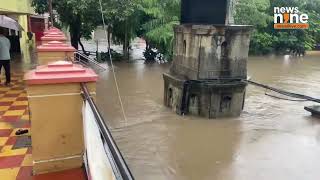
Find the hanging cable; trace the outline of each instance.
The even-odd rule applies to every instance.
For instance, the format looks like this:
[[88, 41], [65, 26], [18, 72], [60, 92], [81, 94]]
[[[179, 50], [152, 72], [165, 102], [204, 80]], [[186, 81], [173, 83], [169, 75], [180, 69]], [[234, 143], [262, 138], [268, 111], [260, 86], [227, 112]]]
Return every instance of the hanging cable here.
[[[117, 79], [114, 68], [111, 52], [110, 42], [109, 42], [108, 43], [108, 48], [110, 63], [112, 68], [113, 76], [114, 79], [117, 92], [119, 101], [120, 103], [121, 108], [123, 117], [125, 122], [125, 126], [127, 126], [127, 119], [124, 108], [120, 92], [118, 84]], [[105, 22], [103, 9], [102, 5], [102, 1], [100, 0], [99, 1], [100, 6], [102, 21], [103, 21], [103, 25], [106, 39], [108, 39], [108, 42], [109, 40], [108, 35], [106, 28], [106, 26]]]
[[[312, 97], [301, 94], [290, 92], [279, 89], [272, 87], [256, 82], [249, 80], [244, 80], [247, 82], [253, 85], [264, 88], [277, 93], [285, 96], [294, 98], [305, 101], [310, 101], [320, 103], [320, 99], [319, 99]], [[290, 100], [288, 99], [282, 98], [282, 99], [286, 100]], [[281, 98], [277, 97], [275, 98], [279, 98], [279, 99]], [[270, 94], [269, 96], [271, 96]], [[297, 101], [296, 99], [295, 101]]]
[[297, 102], [306, 102], [309, 100], [299, 99], [291, 99], [277, 96], [266, 93], [265, 94], [265, 95], [273, 98], [283, 100]]

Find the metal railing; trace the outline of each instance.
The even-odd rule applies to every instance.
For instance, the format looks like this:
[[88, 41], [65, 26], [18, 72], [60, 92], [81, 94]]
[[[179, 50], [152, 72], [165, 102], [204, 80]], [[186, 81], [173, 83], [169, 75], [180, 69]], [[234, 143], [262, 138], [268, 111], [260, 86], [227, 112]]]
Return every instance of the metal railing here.
[[98, 71], [105, 71], [107, 68], [104, 67], [98, 62], [94, 59], [84, 54], [79, 51], [77, 51], [74, 55], [74, 62], [82, 65], [86, 67], [90, 67], [94, 69], [98, 69]]
[[112, 136], [110, 131], [105, 122], [98, 109], [87, 88], [85, 84], [81, 83], [81, 88], [83, 92], [83, 96], [84, 100], [88, 103], [94, 115], [97, 124], [99, 128], [100, 134], [103, 141], [106, 153], [107, 154], [109, 154], [109, 161], [112, 167], [114, 175], [115, 176], [117, 180], [133, 180], [134, 178], [118, 147]]

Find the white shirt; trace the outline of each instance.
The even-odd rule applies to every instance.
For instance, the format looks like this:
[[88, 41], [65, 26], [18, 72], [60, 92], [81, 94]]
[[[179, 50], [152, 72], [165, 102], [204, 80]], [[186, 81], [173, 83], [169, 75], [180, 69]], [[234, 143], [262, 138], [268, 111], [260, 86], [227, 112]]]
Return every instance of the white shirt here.
[[10, 60], [10, 49], [11, 45], [9, 39], [2, 35], [0, 35], [0, 60]]

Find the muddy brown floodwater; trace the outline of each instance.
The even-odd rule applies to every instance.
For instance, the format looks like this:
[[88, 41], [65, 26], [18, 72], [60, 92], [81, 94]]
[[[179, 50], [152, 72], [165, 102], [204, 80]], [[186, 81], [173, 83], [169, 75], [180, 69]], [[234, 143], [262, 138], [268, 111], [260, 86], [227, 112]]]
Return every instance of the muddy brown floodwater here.
[[[162, 73], [168, 71], [169, 65], [145, 65], [141, 60], [133, 63], [116, 63], [116, 72], [128, 120], [126, 124], [122, 118], [111, 70], [102, 72], [97, 91], [97, 102], [108, 125], [113, 128], [112, 133], [127, 162], [133, 174], [137, 180], [303, 180], [320, 180], [319, 164], [320, 158], [320, 119], [316, 119], [303, 109], [304, 105], [311, 105], [316, 103], [306, 102], [296, 102], [280, 100], [265, 96], [265, 90], [249, 85], [247, 89], [247, 94], [245, 108], [241, 116], [237, 118], [209, 120], [197, 117], [186, 116], [182, 117], [177, 115], [163, 105], [163, 84]], [[292, 59], [285, 57], [250, 57], [248, 64], [249, 73], [253, 80], [287, 90], [320, 98], [320, 54], [314, 53], [303, 58]]]

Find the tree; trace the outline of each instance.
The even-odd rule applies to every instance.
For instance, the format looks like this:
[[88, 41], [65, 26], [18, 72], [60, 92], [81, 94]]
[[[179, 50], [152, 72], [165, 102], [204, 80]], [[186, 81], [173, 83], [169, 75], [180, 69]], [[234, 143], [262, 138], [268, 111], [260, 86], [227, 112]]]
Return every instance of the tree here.
[[[82, 37], [87, 39], [91, 37], [91, 33], [101, 22], [101, 18], [100, 11], [97, 12], [98, 0], [56, 0], [53, 4], [53, 8], [58, 12], [60, 20], [64, 26], [70, 27], [69, 28], [70, 35], [71, 39], [71, 45], [77, 49], [79, 44], [80, 44], [84, 52], [86, 52], [81, 42]], [[42, 14], [48, 11], [48, 5], [47, 0], [32, 0], [32, 4], [35, 8], [36, 12]]]
[[111, 33], [113, 42], [123, 45], [123, 54], [126, 59], [129, 59], [129, 47], [131, 40], [137, 36], [136, 32], [139, 27], [139, 18], [136, 14], [139, 0], [103, 0], [102, 2], [103, 12], [109, 35], [108, 36], [108, 40]]
[[[318, 7], [320, 6], [320, 0], [285, 0], [287, 1], [279, 0], [239, 0], [236, 5], [236, 13], [235, 18], [236, 24], [247, 24], [254, 25], [255, 29], [252, 35], [250, 49], [250, 53], [257, 54], [261, 54], [276, 53], [280, 54], [299, 49], [308, 50], [312, 49], [317, 42], [320, 42], [320, 24], [319, 20], [320, 16], [320, 11]], [[299, 11], [309, 14], [309, 22], [310, 28], [304, 30], [300, 29], [292, 30], [275, 30], [273, 27], [273, 7], [299, 7]]]
[[45, 12], [49, 12], [49, 9], [48, 0], [32, 0], [31, 5], [35, 8], [35, 12], [39, 13], [40, 14], [44, 14]]
[[[236, 24], [245, 24], [254, 25], [255, 29], [253, 33], [250, 48], [250, 53], [259, 54], [266, 54], [274, 52], [279, 53], [283, 53], [289, 50], [300, 48], [307, 49], [312, 49], [316, 43], [320, 43], [320, 8], [320, 0], [236, 0], [235, 19]], [[173, 27], [179, 23], [180, 15], [180, 0], [101, 0], [103, 12], [109, 35], [108, 40], [112, 36], [113, 41], [123, 45], [123, 54], [127, 59], [129, 54], [129, 45], [132, 39], [137, 36], [145, 39], [147, 43], [146, 53], [147, 59], [154, 59], [157, 55], [171, 60], [174, 34]], [[58, 13], [61, 21], [64, 25], [69, 27], [72, 45], [77, 49], [79, 43], [83, 47], [80, 40], [82, 38], [90, 38], [91, 33], [97, 26], [102, 24], [99, 0], [53, 0], [53, 7]], [[273, 27], [273, 7], [279, 7], [286, 6], [291, 7], [295, 6], [299, 7], [301, 11], [309, 15], [309, 20], [310, 28], [305, 30], [275, 30]], [[32, 3], [38, 13], [42, 13], [47, 11], [47, 0], [33, 0]]]
[[147, 43], [146, 54], [152, 54], [152, 49], [155, 48], [159, 51], [160, 54], [165, 56], [166, 59], [171, 59], [172, 55], [172, 50], [174, 34], [173, 29], [175, 25], [179, 24], [180, 14], [180, 0], [142, 0], [141, 3], [140, 9], [145, 15], [144, 19], [147, 22], [142, 23], [142, 28], [143, 32], [142, 37], [144, 37]]
[[97, 10], [98, 4], [98, 0], [60, 0], [56, 2], [56, 6], [55, 8], [59, 15], [61, 21], [64, 25], [69, 27], [69, 29], [71, 40], [71, 44], [78, 50], [78, 44], [81, 44], [83, 51], [84, 49], [80, 39], [83, 38], [90, 39], [92, 31], [101, 23], [101, 16], [99, 10]]

